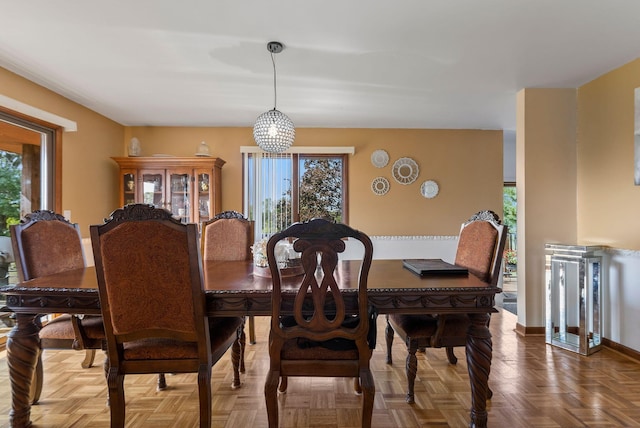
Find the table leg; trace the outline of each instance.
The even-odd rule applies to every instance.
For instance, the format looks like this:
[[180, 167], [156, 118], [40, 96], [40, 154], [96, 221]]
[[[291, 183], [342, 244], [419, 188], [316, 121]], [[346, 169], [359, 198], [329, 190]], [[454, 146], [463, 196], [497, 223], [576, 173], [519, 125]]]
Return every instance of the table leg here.
[[488, 398], [488, 379], [490, 371], [492, 352], [492, 344], [491, 335], [488, 328], [489, 314], [484, 313], [480, 314], [469, 314], [471, 322], [467, 335], [466, 354], [472, 397], [472, 406], [470, 414], [470, 428], [483, 428], [487, 426], [487, 419], [486, 402]]
[[36, 314], [16, 314], [16, 324], [9, 334], [6, 345], [9, 374], [11, 384], [12, 406], [9, 417], [11, 427], [31, 427], [30, 414], [31, 407], [30, 398], [30, 392], [33, 376], [40, 350], [39, 328], [35, 322]]

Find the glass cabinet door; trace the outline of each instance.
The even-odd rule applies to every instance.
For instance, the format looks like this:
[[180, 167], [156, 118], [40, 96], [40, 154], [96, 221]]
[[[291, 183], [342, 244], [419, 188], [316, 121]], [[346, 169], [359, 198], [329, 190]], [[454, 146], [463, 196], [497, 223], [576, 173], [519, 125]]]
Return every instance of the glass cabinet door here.
[[184, 223], [200, 223], [212, 219], [220, 210], [221, 202], [221, 168], [224, 163], [222, 159], [205, 157], [197, 158], [162, 157], [155, 158], [133, 157], [114, 158], [120, 167], [119, 182], [118, 187], [121, 204], [142, 203], [165, 209], [171, 213], [173, 217]]
[[211, 178], [211, 174], [207, 172], [199, 171], [197, 173], [197, 205], [198, 223], [200, 223], [208, 220], [212, 217], [212, 213], [210, 211], [210, 206]]
[[164, 172], [141, 171], [142, 179], [142, 202], [146, 204], [150, 204], [158, 208], [164, 208], [165, 203], [164, 196]]
[[122, 184], [123, 188], [122, 190], [123, 200], [124, 205], [136, 203], [136, 175], [134, 171], [124, 171]]
[[191, 183], [191, 175], [188, 173], [169, 173], [170, 193], [170, 207], [166, 207], [183, 223], [187, 223], [191, 221], [191, 200], [192, 196]]

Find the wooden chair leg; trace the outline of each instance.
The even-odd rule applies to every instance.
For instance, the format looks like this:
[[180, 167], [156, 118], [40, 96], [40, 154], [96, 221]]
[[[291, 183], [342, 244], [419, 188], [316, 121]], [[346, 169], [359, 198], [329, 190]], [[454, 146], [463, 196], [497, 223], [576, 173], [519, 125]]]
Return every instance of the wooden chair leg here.
[[280, 382], [279, 389], [278, 387], [279, 392], [284, 393], [286, 392], [288, 385], [288, 379], [286, 376], [282, 376]]
[[[107, 384], [108, 386], [109, 375], [108, 377], [109, 369], [109, 359], [107, 350], [104, 350], [105, 358], [103, 364], [103, 369], [106, 382], [107, 380]], [[109, 394], [110, 396], [110, 391], [108, 390], [106, 405], [108, 407], [110, 407], [110, 399]]]
[[164, 373], [159, 373], [158, 376], [157, 387], [157, 391], [162, 391], [166, 389], [167, 387], [165, 375]]
[[362, 389], [361, 382], [360, 378], [354, 378], [354, 389], [355, 393], [359, 395], [362, 394]]
[[458, 359], [457, 358], [454, 353], [454, 348], [452, 347], [447, 347], [446, 350], [447, 357], [450, 364], [454, 365], [457, 364]]
[[30, 403], [33, 405], [37, 404], [40, 398], [43, 386], [43, 364], [41, 355], [39, 355], [37, 361], [36, 366], [32, 380], [31, 384], [30, 397]]
[[392, 364], [392, 346], [394, 338], [394, 333], [395, 333], [389, 322], [389, 319], [387, 314], [387, 323], [385, 331], [386, 344], [387, 354], [387, 358], [386, 363], [388, 364]]
[[[201, 367], [198, 372], [199, 405], [200, 415], [200, 428], [211, 428], [212, 420], [212, 402], [211, 379], [211, 366], [207, 367]], [[235, 368], [237, 371], [237, 366]]]
[[85, 352], [85, 357], [81, 364], [81, 367], [86, 369], [92, 367], [95, 359], [96, 351], [95, 349], [86, 349]]
[[370, 428], [372, 421], [372, 415], [375, 393], [375, 385], [371, 370], [363, 370], [360, 374], [360, 382], [363, 392], [362, 422], [361, 426], [364, 428]]
[[[269, 370], [266, 379], [264, 392], [268, 418], [268, 424], [269, 428], [278, 428], [278, 404], [277, 397], [278, 383], [280, 380], [279, 372]], [[283, 377], [281, 381], [286, 383], [286, 377]]]
[[255, 323], [254, 316], [252, 315], [250, 316], [249, 317], [249, 343], [252, 345], [256, 344]]
[[109, 370], [107, 378], [109, 396], [111, 428], [124, 428], [125, 422], [125, 408], [124, 379], [124, 375], [118, 373], [116, 369], [113, 368]]

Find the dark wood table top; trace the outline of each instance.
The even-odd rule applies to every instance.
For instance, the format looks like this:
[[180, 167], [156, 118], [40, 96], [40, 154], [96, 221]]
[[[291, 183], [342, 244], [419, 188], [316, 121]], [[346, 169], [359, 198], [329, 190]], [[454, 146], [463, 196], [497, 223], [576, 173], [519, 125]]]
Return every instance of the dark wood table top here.
[[[368, 288], [371, 293], [401, 291], [419, 289], [433, 293], [448, 292], [452, 289], [460, 291], [464, 289], [476, 293], [481, 289], [488, 289], [487, 284], [473, 275], [457, 276], [441, 276], [421, 277], [404, 268], [401, 260], [373, 260], [368, 277]], [[244, 261], [226, 261], [222, 262], [204, 261], [203, 266], [205, 289], [212, 292], [269, 292], [272, 286], [270, 278], [262, 277], [253, 274], [253, 263]], [[336, 271], [336, 276], [341, 289], [356, 289], [360, 263], [359, 261], [341, 261]], [[284, 280], [284, 285], [296, 281], [297, 276]], [[488, 293], [496, 293], [495, 290]]]
[[[425, 312], [432, 312], [437, 308], [439, 313], [448, 312], [493, 312], [495, 296], [501, 289], [489, 286], [478, 278], [470, 274], [466, 276], [421, 277], [404, 268], [401, 260], [373, 260], [368, 278], [368, 296], [372, 304], [377, 307], [380, 313], [391, 312]], [[7, 308], [15, 312], [32, 313], [35, 309], [40, 313], [58, 312], [85, 313], [99, 312], [97, 281], [94, 266], [25, 281], [14, 286], [3, 286], [0, 291], [7, 296]], [[210, 309], [231, 311], [231, 304], [238, 303], [238, 299], [245, 299], [244, 309], [234, 306], [233, 312], [260, 315], [269, 314], [271, 278], [254, 275], [252, 263], [248, 261], [214, 262], [206, 260], [203, 264], [204, 285]], [[335, 273], [342, 290], [356, 290], [360, 261], [342, 261]], [[300, 278], [294, 277], [284, 281], [285, 287]]]

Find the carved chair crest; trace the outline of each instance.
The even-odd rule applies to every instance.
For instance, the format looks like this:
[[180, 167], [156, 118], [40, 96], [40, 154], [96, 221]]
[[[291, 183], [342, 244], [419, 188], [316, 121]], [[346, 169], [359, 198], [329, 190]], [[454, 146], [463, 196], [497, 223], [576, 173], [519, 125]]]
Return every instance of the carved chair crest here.
[[53, 211], [49, 210], [37, 210], [30, 213], [28, 213], [20, 220], [20, 224], [24, 224], [35, 223], [39, 221], [52, 221], [54, 220], [63, 222], [69, 224], [71, 224], [65, 217]]
[[173, 216], [167, 209], [159, 209], [150, 204], [129, 204], [115, 210], [105, 220], [105, 222], [117, 222], [131, 220], [138, 220], [142, 221], [149, 220], [169, 220], [177, 224], [181, 224], [181, 222], [175, 218]]
[[224, 211], [219, 213], [214, 216], [214, 219], [237, 219], [246, 220], [246, 219], [243, 214], [233, 210], [228, 210], [230, 211]]
[[468, 221], [464, 224], [465, 226], [473, 222], [478, 221], [484, 221], [492, 223], [496, 228], [502, 224], [500, 219], [498, 215], [494, 212], [490, 210], [483, 210], [471, 216]]

